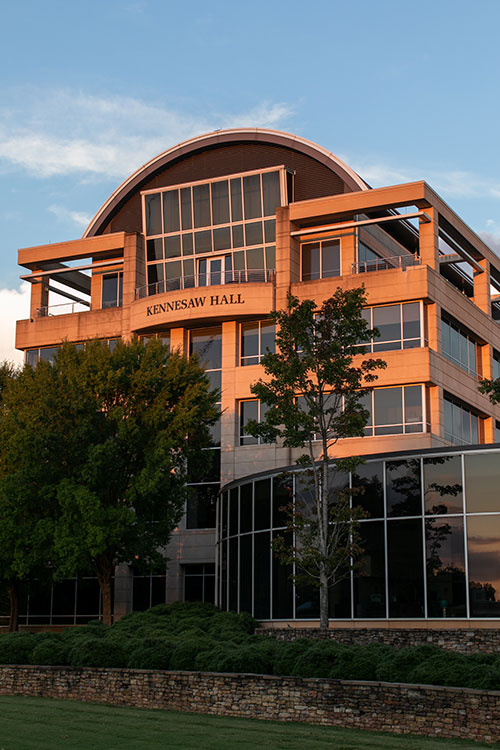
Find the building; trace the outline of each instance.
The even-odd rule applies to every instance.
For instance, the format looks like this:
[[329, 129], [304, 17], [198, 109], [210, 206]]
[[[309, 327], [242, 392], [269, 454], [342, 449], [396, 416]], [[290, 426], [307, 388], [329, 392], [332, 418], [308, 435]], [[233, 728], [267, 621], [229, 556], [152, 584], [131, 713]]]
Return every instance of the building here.
[[[115, 577], [115, 615], [167, 600], [215, 598], [224, 607], [250, 610], [261, 620], [315, 619], [318, 609], [313, 592], [293, 589], [286, 572], [272, 557], [269, 540], [280, 524], [280, 496], [295, 490], [279, 478], [280, 468], [294, 465], [293, 452], [278, 445], [261, 445], [244, 432], [247, 419], [258, 418], [261, 410], [249, 387], [260, 375], [260, 357], [275, 342], [269, 311], [285, 307], [287, 292], [322, 303], [338, 285], [346, 289], [365, 284], [369, 303], [365, 313], [382, 334], [368, 345], [388, 362], [367, 399], [372, 416], [364, 437], [341, 441], [336, 455], [363, 455], [371, 458], [351, 481], [364, 483], [371, 516], [365, 523], [366, 560], [362, 576], [333, 592], [331, 614], [338, 620], [409, 621], [498, 617], [500, 604], [500, 506], [495, 485], [500, 449], [500, 411], [477, 391], [478, 378], [500, 375], [500, 260], [424, 181], [372, 189], [349, 167], [325, 149], [298, 137], [271, 130], [241, 129], [216, 132], [189, 140], [157, 156], [127, 179], [98, 211], [81, 239], [19, 250], [19, 262], [32, 286], [30, 318], [17, 323], [16, 345], [31, 363], [51, 358], [62, 340], [80, 343], [95, 336], [113, 343], [117, 338], [159, 336], [187, 355], [198, 351], [214, 386], [221, 387], [220, 447], [214, 448], [213, 471], [196, 487], [183, 521], [168, 550], [170, 568], [144, 576], [123, 565]], [[24, 622], [79, 622], [99, 613], [94, 581], [73, 581], [39, 601], [31, 594]], [[293, 484], [300, 491], [300, 475], [294, 474]]]

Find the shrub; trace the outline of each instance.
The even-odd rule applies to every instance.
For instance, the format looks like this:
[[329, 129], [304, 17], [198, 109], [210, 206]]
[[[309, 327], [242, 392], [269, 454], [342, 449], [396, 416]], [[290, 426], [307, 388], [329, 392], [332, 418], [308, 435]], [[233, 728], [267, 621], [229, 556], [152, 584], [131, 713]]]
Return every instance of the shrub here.
[[68, 664], [69, 650], [68, 644], [64, 642], [62, 638], [45, 638], [38, 643], [33, 650], [30, 656], [30, 664], [37, 665], [63, 666]]
[[311, 641], [305, 638], [301, 638], [292, 642], [278, 642], [278, 648], [276, 649], [273, 674], [277, 675], [290, 676], [295, 674], [295, 664], [297, 660], [311, 645]]
[[128, 668], [142, 669], [164, 670], [169, 669], [173, 650], [173, 644], [165, 641], [158, 641], [154, 643], [147, 641], [133, 649], [127, 663]]
[[329, 677], [334, 668], [336, 663], [347, 648], [349, 648], [335, 642], [323, 641], [319, 642], [311, 642], [309, 646], [297, 659], [295, 663], [293, 672], [294, 676], [307, 677]]
[[15, 633], [8, 633], [0, 635], [0, 664], [29, 664], [31, 653], [36, 644], [35, 638], [27, 633], [17, 632]]
[[195, 669], [196, 656], [203, 651], [206, 651], [214, 647], [214, 643], [206, 638], [201, 639], [187, 640], [179, 641], [173, 650], [170, 662], [170, 668], [173, 670], [189, 671]]
[[125, 667], [127, 663], [128, 651], [124, 645], [117, 641], [110, 641], [105, 639], [88, 637], [87, 639], [82, 638], [78, 640], [69, 653], [69, 665], [77, 667], [102, 667], [115, 668]]

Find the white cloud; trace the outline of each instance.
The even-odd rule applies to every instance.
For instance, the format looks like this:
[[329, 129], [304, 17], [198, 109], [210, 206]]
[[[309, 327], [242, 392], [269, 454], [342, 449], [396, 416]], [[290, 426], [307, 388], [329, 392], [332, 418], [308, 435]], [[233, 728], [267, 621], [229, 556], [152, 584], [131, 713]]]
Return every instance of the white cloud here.
[[447, 197], [460, 198], [473, 198], [484, 197], [500, 199], [500, 183], [495, 179], [464, 171], [452, 170], [446, 172], [441, 170], [437, 171], [424, 165], [419, 167], [412, 167], [408, 166], [401, 168], [383, 162], [364, 160], [342, 156], [341, 158], [348, 164], [364, 179], [373, 187], [380, 187], [393, 184], [416, 181], [424, 179], [438, 192]]
[[82, 212], [76, 211], [72, 211], [60, 205], [52, 204], [48, 210], [56, 216], [56, 218], [62, 222], [73, 223], [81, 227], [87, 227], [92, 217]]
[[134, 98], [121, 96], [101, 97], [64, 91], [38, 93], [14, 92], [16, 102], [22, 101], [23, 105], [13, 105], [7, 92], [0, 101], [0, 164], [21, 168], [38, 177], [45, 178], [58, 175], [79, 174], [83, 176], [122, 178], [155, 155], [180, 142], [200, 133], [239, 126], [260, 127], [274, 127], [283, 122], [291, 113], [290, 107], [283, 103], [264, 102], [242, 113], [210, 113], [200, 116], [186, 114], [167, 106], [150, 104]]
[[15, 349], [15, 334], [16, 320], [21, 319], [25, 319], [29, 317], [31, 284], [24, 282], [19, 289], [10, 289], [6, 288], [0, 289], [0, 361], [6, 360], [21, 364], [23, 360], [23, 354]]

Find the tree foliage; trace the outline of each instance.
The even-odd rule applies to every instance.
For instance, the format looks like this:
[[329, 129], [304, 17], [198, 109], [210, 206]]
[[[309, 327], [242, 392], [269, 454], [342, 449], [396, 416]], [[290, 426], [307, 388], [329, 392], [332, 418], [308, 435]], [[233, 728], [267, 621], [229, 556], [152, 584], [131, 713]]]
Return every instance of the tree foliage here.
[[357, 458], [335, 460], [334, 447], [340, 439], [362, 435], [370, 414], [361, 403], [367, 386], [377, 378], [376, 371], [386, 366], [381, 359], [364, 359], [365, 347], [360, 345], [375, 334], [361, 315], [366, 301], [364, 287], [345, 291], [340, 288], [318, 308], [313, 300], [301, 301], [290, 295], [287, 309], [271, 315], [277, 324], [276, 353], [267, 352], [262, 361], [266, 377], [251, 387], [252, 391], [268, 408], [261, 423], [249, 423], [248, 431], [269, 443], [280, 439], [285, 447], [306, 449], [297, 462], [309, 469], [312, 503], [296, 502], [290, 507], [288, 529], [294, 532], [295, 544], [289, 547], [282, 539], [275, 547], [284, 563], [294, 562], [301, 577], [305, 576], [320, 589], [320, 627], [328, 627], [328, 588], [343, 579], [361, 553], [357, 525], [363, 514], [360, 508], [350, 508], [349, 492], [338, 486], [338, 474], [354, 469], [361, 460]]
[[[144, 344], [136, 339], [129, 343], [119, 342], [112, 353], [104, 342], [90, 341], [82, 349], [65, 343], [52, 364], [40, 362], [35, 369], [28, 367], [5, 388], [0, 419], [0, 434], [3, 443], [0, 459], [0, 536], [6, 532], [8, 506], [18, 507], [9, 535], [13, 542], [23, 539], [13, 570], [19, 578], [40, 565], [50, 568], [60, 578], [91, 569], [97, 574], [103, 598], [103, 619], [111, 622], [111, 582], [115, 564], [140, 558], [143, 563], [154, 563], [181, 516], [187, 495], [188, 466], [199, 467], [208, 455], [201, 449], [210, 443], [209, 428], [219, 416], [215, 406], [218, 393], [210, 392], [207, 378], [194, 357], [188, 361], [175, 353], [169, 354], [158, 339]], [[30, 564], [27, 549], [31, 545], [36, 556], [36, 566]], [[31, 529], [27, 545], [24, 536], [27, 526]]]

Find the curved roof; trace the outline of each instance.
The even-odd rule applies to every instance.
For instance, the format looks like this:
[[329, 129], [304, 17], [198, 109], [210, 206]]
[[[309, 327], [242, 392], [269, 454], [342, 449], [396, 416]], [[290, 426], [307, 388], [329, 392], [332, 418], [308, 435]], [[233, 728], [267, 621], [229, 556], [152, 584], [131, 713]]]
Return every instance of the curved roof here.
[[91, 221], [83, 235], [83, 239], [96, 235], [119, 205], [147, 179], [176, 160], [204, 148], [233, 143], [250, 142], [258, 142], [281, 145], [306, 154], [329, 168], [341, 178], [352, 191], [365, 190], [370, 188], [359, 175], [335, 155], [315, 143], [295, 135], [271, 129], [243, 128], [216, 131], [187, 140], [159, 154], [137, 170], [121, 184], [101, 207]]

